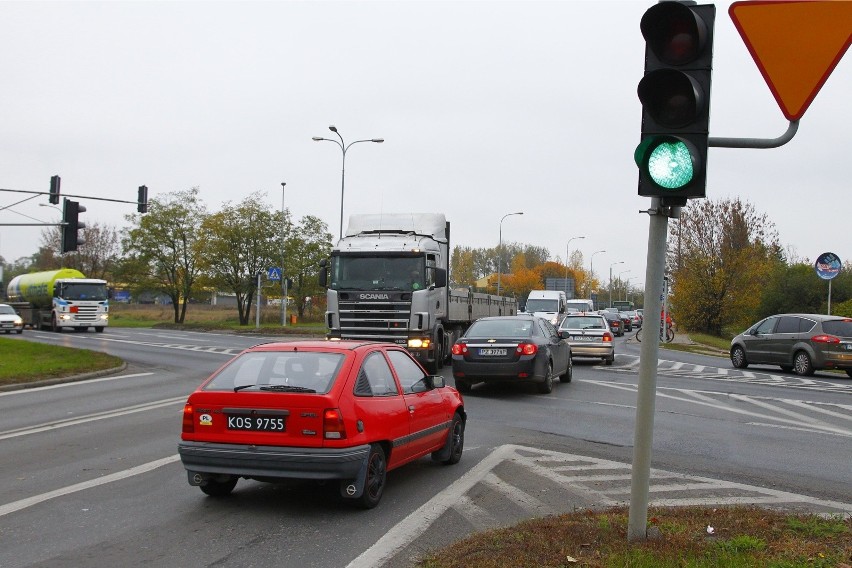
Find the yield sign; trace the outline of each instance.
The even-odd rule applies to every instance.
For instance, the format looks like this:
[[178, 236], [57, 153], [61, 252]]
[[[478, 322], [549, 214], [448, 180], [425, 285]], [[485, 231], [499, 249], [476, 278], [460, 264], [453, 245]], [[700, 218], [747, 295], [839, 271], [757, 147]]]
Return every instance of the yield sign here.
[[800, 119], [816, 95], [849, 47], [852, 40], [852, 2], [837, 0], [755, 0], [734, 2], [729, 9], [729, 14], [786, 118], [791, 121]]

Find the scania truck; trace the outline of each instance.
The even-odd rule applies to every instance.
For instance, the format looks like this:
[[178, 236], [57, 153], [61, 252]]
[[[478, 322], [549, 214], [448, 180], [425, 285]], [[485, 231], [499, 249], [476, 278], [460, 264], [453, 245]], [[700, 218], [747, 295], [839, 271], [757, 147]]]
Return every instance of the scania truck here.
[[470, 288], [449, 289], [450, 224], [442, 213], [407, 213], [403, 214], [360, 214], [351, 216], [345, 235], [332, 251], [330, 260], [322, 260], [319, 283], [327, 288], [326, 322], [329, 338], [359, 339], [391, 342], [403, 345], [431, 372], [437, 372], [449, 355], [451, 346], [473, 321], [484, 316], [517, 314], [517, 302], [515, 298], [473, 292]]
[[108, 325], [109, 307], [107, 284], [106, 280], [86, 278], [82, 272], [72, 269], [64, 268], [58, 270], [30, 273], [17, 276], [10, 281], [7, 290], [8, 303], [23, 317], [25, 325], [41, 329], [49, 328], [58, 333], [68, 328], [80, 331], [92, 327], [98, 332], [103, 332]]

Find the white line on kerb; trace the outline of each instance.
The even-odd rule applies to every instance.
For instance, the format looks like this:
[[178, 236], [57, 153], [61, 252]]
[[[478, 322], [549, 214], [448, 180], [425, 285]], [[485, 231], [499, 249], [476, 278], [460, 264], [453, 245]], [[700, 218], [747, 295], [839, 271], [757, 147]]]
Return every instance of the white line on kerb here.
[[32, 506], [54, 498], [63, 496], [145, 473], [179, 460], [178, 454], [144, 464], [125, 470], [91, 480], [30, 497], [0, 506], [0, 517]]
[[153, 375], [154, 373], [150, 372], [132, 374], [89, 379], [82, 381], [76, 381], [45, 386], [11, 391], [0, 392], [0, 397], [5, 396], [9, 396], [29, 394], [46, 390], [70, 387], [74, 386], [79, 387], [95, 383], [116, 380], [141, 377]]

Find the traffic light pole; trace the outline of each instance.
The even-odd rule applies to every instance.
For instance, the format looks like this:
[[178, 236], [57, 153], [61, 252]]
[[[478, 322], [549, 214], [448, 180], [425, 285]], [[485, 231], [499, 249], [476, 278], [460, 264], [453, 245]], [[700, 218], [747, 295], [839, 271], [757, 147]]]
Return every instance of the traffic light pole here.
[[782, 146], [792, 140], [798, 129], [799, 121], [790, 121], [787, 131], [780, 137], [772, 139], [744, 138], [709, 137], [708, 141], [708, 146], [714, 147], [737, 148], [765, 149], [776, 148]]
[[660, 198], [653, 198], [651, 208], [647, 211], [650, 215], [645, 286], [644, 306], [646, 317], [644, 337], [641, 344], [634, 441], [634, 449], [631, 474], [631, 495], [628, 522], [628, 541], [646, 540], [647, 518], [655, 405], [656, 382], [660, 336], [656, 331], [657, 317], [661, 314], [668, 224], [669, 216], [678, 217], [680, 207], [664, 207]]

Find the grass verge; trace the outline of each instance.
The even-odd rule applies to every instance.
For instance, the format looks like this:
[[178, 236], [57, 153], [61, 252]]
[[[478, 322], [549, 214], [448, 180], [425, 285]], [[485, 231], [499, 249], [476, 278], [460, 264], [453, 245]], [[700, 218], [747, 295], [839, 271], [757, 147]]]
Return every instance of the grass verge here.
[[0, 386], [4, 385], [31, 382], [45, 379], [56, 378], [119, 367], [123, 363], [120, 358], [94, 351], [55, 346], [0, 337]]
[[852, 568], [852, 518], [833, 517], [829, 518], [747, 507], [717, 508], [694, 507], [649, 509], [649, 535], [657, 535], [642, 542], [627, 542], [628, 509], [622, 507], [597, 512], [589, 510], [563, 515], [529, 520], [514, 526], [475, 534], [423, 558], [417, 565], [423, 568], [587, 567], [598, 568]]

